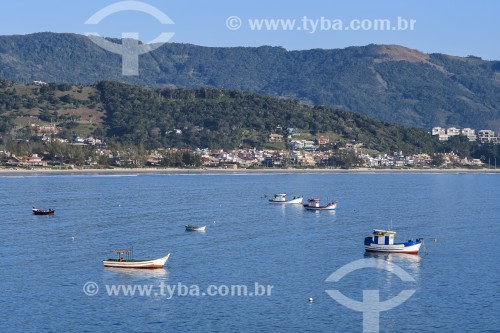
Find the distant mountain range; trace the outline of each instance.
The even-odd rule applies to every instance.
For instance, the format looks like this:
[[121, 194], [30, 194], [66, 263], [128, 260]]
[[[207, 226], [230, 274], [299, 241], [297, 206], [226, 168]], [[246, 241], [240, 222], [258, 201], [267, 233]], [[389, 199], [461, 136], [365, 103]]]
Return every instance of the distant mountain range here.
[[474, 56], [461, 57], [439, 54], [428, 54], [396, 45], [372, 45], [330, 50], [317, 49], [301, 51], [288, 51], [279, 47], [242, 47], [224, 48], [168, 43], [149, 53], [140, 56], [139, 76], [124, 77], [121, 73], [121, 56], [101, 49], [85, 36], [73, 34], [38, 33], [21, 36], [0, 36], [0, 77], [19, 82], [30, 82], [36, 80], [77, 84], [89, 84], [104, 80], [121, 81], [151, 87], [178, 87], [191, 88], [208, 87], [239, 90], [273, 96], [298, 99], [307, 104], [316, 105], [343, 106], [355, 112], [371, 116], [383, 121], [428, 129], [434, 126], [450, 126], [500, 130], [500, 61], [486, 61]]

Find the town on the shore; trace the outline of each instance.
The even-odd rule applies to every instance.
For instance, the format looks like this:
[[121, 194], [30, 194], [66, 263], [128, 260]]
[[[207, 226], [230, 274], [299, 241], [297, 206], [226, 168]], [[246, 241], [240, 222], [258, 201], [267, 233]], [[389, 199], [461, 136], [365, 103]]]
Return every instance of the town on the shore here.
[[[75, 136], [72, 140], [57, 138], [57, 127], [53, 125], [35, 125], [33, 131], [45, 146], [53, 145], [66, 146], [74, 149], [72, 155], [79, 155], [74, 158], [66, 161], [47, 151], [18, 156], [7, 149], [0, 150], [0, 167], [5, 168], [40, 169], [44, 168], [57, 169], [92, 169], [115, 168], [159, 168], [164, 167], [246, 169], [271, 168], [430, 168], [465, 168], [478, 169], [485, 168], [496, 169], [496, 160], [467, 159], [453, 152], [429, 154], [428, 153], [406, 154], [402, 151], [396, 151], [374, 154], [364, 147], [363, 143], [354, 141], [344, 142], [332, 142], [328, 136], [320, 135], [314, 140], [293, 139], [299, 129], [287, 129], [287, 134], [269, 133], [268, 143], [283, 143], [287, 149], [236, 148], [228, 151], [221, 149], [209, 149], [167, 148], [132, 153], [130, 148], [112, 148], [104, 141], [91, 136], [84, 138]], [[453, 127], [448, 128], [434, 127], [429, 134], [438, 137], [439, 141], [446, 141], [455, 136], [464, 136], [470, 142], [495, 145], [500, 142], [500, 137], [492, 130], [480, 130], [477, 135], [475, 130], [470, 128], [461, 129]], [[7, 146], [0, 135], [0, 144]], [[81, 154], [84, 149], [87, 153]]]

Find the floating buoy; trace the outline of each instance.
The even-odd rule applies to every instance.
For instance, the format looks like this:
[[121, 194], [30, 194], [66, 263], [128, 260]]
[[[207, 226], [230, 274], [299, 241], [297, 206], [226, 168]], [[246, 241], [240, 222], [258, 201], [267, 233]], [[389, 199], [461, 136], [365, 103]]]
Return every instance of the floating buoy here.
[[308, 299], [309, 303], [312, 303], [313, 302], [313, 298], [311, 297]]

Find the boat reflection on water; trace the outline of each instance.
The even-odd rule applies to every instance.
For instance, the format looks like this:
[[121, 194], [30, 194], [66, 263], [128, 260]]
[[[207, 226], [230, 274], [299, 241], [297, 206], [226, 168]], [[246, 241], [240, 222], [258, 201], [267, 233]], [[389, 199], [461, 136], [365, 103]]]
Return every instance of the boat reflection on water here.
[[315, 214], [316, 218], [317, 217], [324, 215], [326, 216], [331, 215], [333, 216], [336, 215], [337, 210], [327, 210], [319, 211], [321, 210], [317, 210], [313, 211], [304, 211], [310, 214]]
[[411, 274], [416, 279], [420, 270], [420, 266], [423, 260], [419, 255], [400, 253], [386, 253], [364, 252], [364, 258], [371, 258], [383, 260], [391, 264], [399, 266], [404, 270]]
[[422, 258], [418, 255], [409, 254], [403, 253], [381, 253], [369, 252], [365, 252], [364, 255], [365, 258], [369, 258], [382, 259], [395, 264], [402, 263], [416, 265], [420, 265]]
[[337, 222], [336, 211], [337, 210], [310, 211], [302, 209], [303, 213], [307, 215], [310, 215], [313, 219], [322, 223], [332, 223]]
[[118, 275], [123, 276], [129, 276], [135, 278], [143, 279], [156, 278], [164, 278], [168, 277], [169, 272], [165, 269], [148, 269], [126, 268], [104, 267], [104, 271]]

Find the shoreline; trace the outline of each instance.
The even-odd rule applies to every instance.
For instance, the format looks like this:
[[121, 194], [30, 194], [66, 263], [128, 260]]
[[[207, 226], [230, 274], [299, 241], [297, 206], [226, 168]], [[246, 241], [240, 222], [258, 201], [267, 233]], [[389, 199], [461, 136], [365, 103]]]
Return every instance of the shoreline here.
[[39, 175], [85, 175], [100, 174], [104, 175], [151, 174], [198, 174], [202, 175], [217, 174], [308, 174], [312, 173], [321, 174], [403, 174], [430, 174], [491, 174], [500, 173], [500, 169], [467, 169], [463, 168], [445, 169], [379, 169], [367, 168], [345, 169], [244, 169], [200, 168], [196, 169], [174, 168], [124, 168], [102, 169], [49, 169], [45, 168], [35, 169], [24, 169], [0, 168], [0, 176]]

